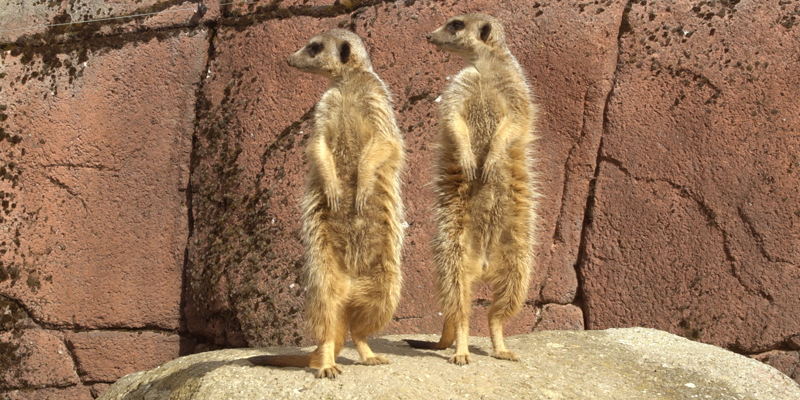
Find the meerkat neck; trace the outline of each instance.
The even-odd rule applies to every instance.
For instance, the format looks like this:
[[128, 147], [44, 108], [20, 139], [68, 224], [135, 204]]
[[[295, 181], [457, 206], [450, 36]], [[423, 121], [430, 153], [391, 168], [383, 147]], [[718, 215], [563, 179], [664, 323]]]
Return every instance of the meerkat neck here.
[[350, 69], [336, 73], [332, 73], [329, 77], [331, 82], [331, 86], [338, 86], [347, 81], [354, 79], [363, 79], [364, 76], [369, 75], [374, 75], [374, 74], [371, 68], [366, 69]]
[[510, 63], [511, 54], [507, 51], [491, 51], [493, 52], [488, 52], [478, 55], [472, 59], [467, 60], [468, 64], [472, 66], [482, 74], [497, 70], [506, 68]]

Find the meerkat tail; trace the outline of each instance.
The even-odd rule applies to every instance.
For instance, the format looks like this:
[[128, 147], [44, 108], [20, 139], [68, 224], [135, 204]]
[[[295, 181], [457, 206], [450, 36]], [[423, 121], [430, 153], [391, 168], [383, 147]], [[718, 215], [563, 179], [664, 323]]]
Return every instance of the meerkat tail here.
[[255, 356], [248, 359], [248, 361], [257, 366], [295, 367], [304, 368], [310, 366], [311, 354], [306, 354], [302, 355], [271, 355]]
[[443, 329], [442, 335], [439, 341], [437, 342], [424, 341], [408, 339], [403, 339], [407, 344], [413, 348], [439, 350], [443, 350], [451, 347], [455, 340], [455, 332], [453, 328], [450, 324], [445, 323]]
[[410, 339], [403, 339], [410, 347], [415, 348], [422, 349], [443, 350], [449, 348], [452, 343], [453, 342], [447, 343], [427, 341], [414, 340]]

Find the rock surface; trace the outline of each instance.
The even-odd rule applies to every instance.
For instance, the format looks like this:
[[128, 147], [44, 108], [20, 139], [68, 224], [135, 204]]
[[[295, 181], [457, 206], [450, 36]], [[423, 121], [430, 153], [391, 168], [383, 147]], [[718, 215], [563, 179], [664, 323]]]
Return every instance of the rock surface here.
[[[61, 387], [74, 385], [80, 383], [69, 352], [59, 336], [60, 332], [55, 332], [36, 329], [22, 331], [17, 339], [13, 333], [0, 333], [0, 341], [4, 346], [0, 347], [4, 352], [8, 351], [12, 354], [2, 354], [3, 358], [13, 354], [18, 360], [18, 367], [10, 368], [6, 365], [0, 371], [0, 389], [15, 389], [39, 386], [56, 386]], [[8, 362], [3, 360], [4, 364]]]
[[[409, 336], [387, 336], [371, 340], [375, 352], [388, 354], [391, 364], [382, 366], [360, 366], [355, 348], [346, 345], [338, 361], [346, 372], [335, 380], [315, 379], [311, 369], [255, 367], [246, 359], [263, 354], [297, 353], [296, 349], [274, 348], [221, 350], [183, 357], [150, 371], [130, 374], [113, 385], [99, 398], [105, 400], [126, 400], [158, 398], [205, 399], [322, 398], [345, 399], [397, 398], [418, 399], [476, 398], [575, 399], [756, 399], [788, 400], [800, 398], [800, 386], [773, 368], [759, 362], [710, 345], [701, 344], [661, 331], [639, 328], [581, 331], [540, 332], [510, 337], [507, 344], [523, 358], [519, 363], [498, 360], [487, 356], [491, 342], [486, 338], [471, 338], [472, 363], [461, 368], [445, 361], [452, 350], [437, 352], [412, 349], [400, 340]], [[415, 338], [433, 339], [432, 335], [411, 335]]]
[[594, 202], [590, 205], [584, 262], [578, 267], [582, 276], [588, 329], [628, 326], [651, 326], [747, 354], [785, 347], [800, 328], [800, 116], [800, 97], [792, 95], [800, 85], [800, 65], [797, 50], [800, 46], [797, 27], [778, 23], [800, 12], [800, 3], [791, 0], [772, 7], [763, 2], [684, 1], [632, 2], [623, 24], [616, 82], [608, 103], [606, 128], [602, 141]]
[[65, 340], [74, 355], [79, 375], [84, 381], [95, 382], [112, 382], [123, 376], [138, 370], [147, 369], [178, 357], [180, 346], [180, 336], [173, 334], [168, 334], [149, 332], [133, 332], [91, 331], [90, 332], [68, 333]]
[[0, 292], [21, 301], [37, 322], [51, 326], [93, 329], [113, 327], [177, 329], [180, 324], [181, 278], [188, 227], [185, 190], [189, 180], [189, 160], [194, 117], [194, 89], [206, 57], [204, 32], [178, 32], [142, 37], [140, 41], [116, 43], [110, 47], [88, 45], [83, 49], [52, 56], [66, 47], [15, 49], [3, 58], [3, 130], [18, 133], [20, 141], [8, 144], [0, 187], [7, 207], [3, 227], [13, 233], [0, 239]]

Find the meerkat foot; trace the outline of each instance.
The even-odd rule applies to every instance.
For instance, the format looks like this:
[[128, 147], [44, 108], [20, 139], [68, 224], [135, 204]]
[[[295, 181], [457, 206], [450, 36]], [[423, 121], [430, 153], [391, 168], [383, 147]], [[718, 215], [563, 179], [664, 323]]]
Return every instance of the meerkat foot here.
[[470, 355], [468, 354], [454, 354], [449, 360], [450, 363], [455, 364], [460, 366], [464, 365], [469, 364], [470, 360]]
[[376, 355], [362, 360], [363, 365], [379, 365], [388, 364], [389, 360], [388, 359], [384, 357], [379, 355]]
[[338, 375], [342, 373], [342, 371], [339, 366], [334, 364], [334, 365], [327, 367], [319, 368], [317, 374], [317, 378], [324, 378], [335, 379]]
[[519, 356], [515, 353], [511, 351], [507, 350], [503, 350], [505, 351], [500, 351], [492, 353], [492, 357], [500, 359], [508, 360], [513, 361], [519, 361]]

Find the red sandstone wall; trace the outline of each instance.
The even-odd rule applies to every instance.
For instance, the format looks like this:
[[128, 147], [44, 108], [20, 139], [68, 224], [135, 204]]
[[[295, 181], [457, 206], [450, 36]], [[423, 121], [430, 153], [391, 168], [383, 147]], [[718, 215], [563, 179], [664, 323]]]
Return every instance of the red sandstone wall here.
[[[291, 70], [283, 60], [319, 31], [346, 26], [365, 38], [376, 69], [394, 93], [396, 113], [409, 149], [404, 193], [409, 229], [404, 254], [405, 294], [389, 332], [436, 332], [441, 325], [430, 276], [431, 143], [438, 95], [463, 62], [427, 46], [423, 36], [453, 14], [474, 11], [490, 12], [506, 23], [509, 45], [524, 67], [543, 110], [539, 145], [543, 206], [542, 241], [536, 250], [538, 268], [524, 312], [509, 324], [509, 334], [545, 329], [594, 329], [639, 325], [662, 329], [755, 356], [800, 380], [800, 119], [800, 41], [797, 29], [800, 1], [634, 1], [576, 2], [408, 1], [402, 2], [252, 1], [195, 14], [192, 3], [146, 0], [113, 3], [67, 0], [34, 4], [17, 2], [0, 11], [0, 31], [52, 23], [144, 13], [159, 14], [125, 20], [0, 32], [0, 219], [0, 394], [5, 398], [91, 398], [124, 374], [155, 366], [179, 355], [220, 346], [310, 344], [303, 327], [302, 249], [297, 205], [305, 172], [303, 153], [313, 104], [325, 88], [326, 80]], [[487, 290], [479, 287], [472, 323], [473, 334], [486, 335]]]

